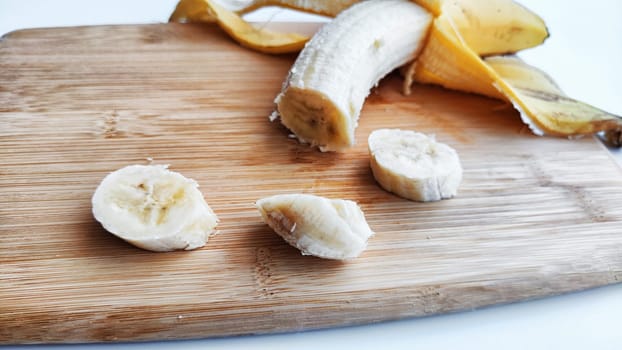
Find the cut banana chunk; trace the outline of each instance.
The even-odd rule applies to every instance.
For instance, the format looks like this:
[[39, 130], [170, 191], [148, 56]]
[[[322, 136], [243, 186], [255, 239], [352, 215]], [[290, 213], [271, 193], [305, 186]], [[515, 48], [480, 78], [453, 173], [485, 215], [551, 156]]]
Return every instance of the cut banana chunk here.
[[365, 250], [368, 240], [373, 234], [365, 219], [363, 212], [355, 202], [347, 200], [332, 199], [306, 194], [282, 194], [260, 199], [256, 204], [264, 221], [289, 244], [301, 250], [303, 255], [313, 255], [321, 258], [343, 260], [357, 257]]
[[282, 124], [291, 130], [301, 142], [317, 146], [323, 151], [341, 151], [354, 144], [354, 133], [363, 104], [371, 89], [383, 77], [396, 68], [414, 59], [424, 41], [432, 16], [420, 6], [407, 0], [371, 0], [358, 3], [348, 8], [320, 29], [307, 44], [292, 67], [280, 93], [275, 100]]
[[370, 156], [370, 163], [373, 175], [382, 188], [397, 195], [407, 199], [424, 202], [441, 200], [455, 196], [462, 179], [462, 168], [458, 155], [454, 149], [442, 143], [436, 142], [434, 138], [412, 131], [396, 129], [379, 129], [371, 133], [368, 140]]
[[92, 210], [94, 216], [106, 230], [136, 246], [150, 251], [168, 251], [182, 249], [189, 250], [204, 246], [219, 220], [203, 197], [196, 182], [168, 169], [163, 165], [131, 165], [113, 172], [106, 176], [96, 190], [92, 198]]

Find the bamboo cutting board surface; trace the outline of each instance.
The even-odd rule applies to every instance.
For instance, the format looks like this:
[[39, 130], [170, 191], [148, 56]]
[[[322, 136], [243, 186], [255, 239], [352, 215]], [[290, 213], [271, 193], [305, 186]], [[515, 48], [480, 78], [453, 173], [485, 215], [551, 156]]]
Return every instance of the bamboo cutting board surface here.
[[[412, 96], [400, 95], [400, 76], [389, 76], [371, 94], [362, 113], [356, 147], [343, 154], [323, 154], [298, 144], [280, 124], [268, 122], [274, 99], [295, 56], [266, 56], [236, 46], [216, 28], [193, 25], [152, 25], [26, 30], [7, 35], [0, 46], [0, 343], [121, 341], [189, 338], [302, 330], [437, 314], [564, 293], [617, 282], [622, 278], [622, 173], [606, 150], [595, 139], [570, 140], [532, 136], [512, 109], [495, 100], [417, 85]], [[153, 253], [137, 249], [105, 232], [91, 216], [90, 198], [100, 180], [109, 172], [130, 164], [146, 164], [150, 158], [196, 180], [220, 220], [219, 231], [204, 248], [189, 252]], [[300, 192], [357, 200], [376, 234], [362, 256], [346, 263], [302, 256], [263, 224], [253, 202], [265, 195]], [[395, 126], [430, 133], [457, 149], [463, 162], [464, 178], [457, 198], [433, 203], [413, 203], [384, 192], [375, 184], [369, 168], [365, 139], [372, 129]]]

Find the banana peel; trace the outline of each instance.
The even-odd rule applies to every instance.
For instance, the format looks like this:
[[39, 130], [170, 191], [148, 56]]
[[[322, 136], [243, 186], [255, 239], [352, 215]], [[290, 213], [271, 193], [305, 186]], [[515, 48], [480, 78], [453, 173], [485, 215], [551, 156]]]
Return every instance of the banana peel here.
[[[438, 85], [451, 89], [480, 94], [512, 103], [519, 111], [523, 120], [537, 134], [568, 136], [606, 132], [606, 140], [613, 140], [612, 145], [621, 145], [622, 118], [566, 96], [545, 73], [523, 62], [515, 57], [504, 57], [495, 55], [512, 53], [541, 44], [549, 35], [545, 23], [540, 17], [512, 0], [412, 0], [435, 15], [426, 45], [416, 60], [405, 68], [405, 92], [408, 94], [411, 81]], [[274, 54], [296, 52], [302, 49], [309, 38], [303, 35], [294, 33], [279, 33], [253, 27], [239, 16], [264, 6], [279, 6], [322, 15], [334, 16], [357, 1], [351, 0], [247, 0], [235, 11], [222, 7], [212, 0], [181, 0], [169, 21], [206, 22], [215, 22], [234, 39], [244, 46], [261, 52]]]
[[308, 36], [296, 33], [288, 33], [278, 32], [262, 28], [257, 28], [247, 22], [239, 15], [218, 4], [215, 0], [181, 0], [169, 19], [170, 22], [186, 22], [215, 23], [231, 37], [243, 46], [263, 53], [274, 54], [291, 53], [298, 52], [304, 47], [305, 43], [309, 40]]
[[407, 70], [406, 76], [405, 93], [409, 95], [410, 91], [408, 84], [411, 81], [427, 84], [435, 84], [450, 89], [475, 93], [499, 99], [505, 99], [504, 95], [493, 85], [494, 81], [486, 66], [481, 63], [481, 58], [466, 46], [465, 42], [461, 40], [448, 16], [441, 15], [434, 20], [426, 45], [420, 54]]
[[[440, 85], [446, 88], [475, 93], [499, 99], [507, 99], [504, 94], [495, 87], [495, 78], [481, 61], [480, 56], [502, 53], [512, 53], [541, 44], [548, 36], [548, 31], [542, 19], [522, 6], [510, 0], [491, 0], [487, 1], [469, 0], [452, 1], [444, 0], [420, 0], [422, 5], [437, 15], [432, 27], [427, 45], [414, 64], [415, 66], [408, 70], [412, 76], [406, 76], [408, 81]], [[407, 85], [405, 91], [410, 92]]]
[[174, 11], [169, 18], [169, 22], [191, 23], [195, 22], [200, 23], [217, 23], [217, 16], [211, 11], [208, 2], [203, 0], [180, 0]]
[[520, 113], [523, 121], [528, 124], [536, 134], [542, 133], [559, 136], [587, 134], [592, 134], [600, 131], [622, 129], [622, 118], [566, 96], [550, 77], [543, 71], [527, 64], [516, 56], [493, 56], [484, 59], [484, 63], [493, 70], [496, 75], [495, 83]]
[[[520, 112], [522, 120], [538, 135], [571, 136], [596, 133], [602, 131], [622, 129], [622, 118], [566, 96], [547, 74], [513, 56], [490, 56], [484, 59], [470, 46], [460, 30], [460, 26], [455, 22], [461, 18], [455, 13], [465, 13], [460, 8], [457, 1], [450, 5], [442, 8], [448, 10], [435, 19], [426, 47], [408, 72], [412, 72], [413, 76], [406, 79], [426, 83], [437, 84], [447, 88], [476, 93], [508, 101]], [[533, 43], [545, 38], [545, 34], [541, 32], [539, 37], [531, 41]], [[486, 49], [481, 45], [479, 50]], [[531, 42], [523, 41], [526, 45]]]
[[243, 14], [251, 12], [262, 7], [271, 6], [276, 6], [325, 16], [334, 17], [342, 11], [355, 3], [359, 2], [359, 0], [315, 0], [311, 1], [307, 0], [251, 0], [246, 2], [243, 6], [237, 8], [235, 12]]

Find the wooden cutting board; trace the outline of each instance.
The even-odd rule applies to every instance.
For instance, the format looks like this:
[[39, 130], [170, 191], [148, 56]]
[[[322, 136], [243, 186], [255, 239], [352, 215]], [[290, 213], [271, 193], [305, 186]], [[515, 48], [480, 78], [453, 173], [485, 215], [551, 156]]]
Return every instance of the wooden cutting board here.
[[[28, 30], [9, 34], [0, 43], [0, 343], [122, 341], [190, 338], [302, 330], [437, 314], [552, 295], [619, 282], [622, 278], [622, 173], [608, 153], [595, 139], [570, 140], [532, 136], [514, 111], [499, 101], [418, 85], [411, 97], [400, 94], [400, 76], [388, 76], [367, 100], [357, 132], [357, 146], [343, 154], [323, 154], [297, 143], [280, 124], [268, 122], [274, 99], [295, 56], [267, 56], [238, 47], [217, 28], [194, 25], [165, 24]], [[146, 164], [150, 158], [198, 181], [210, 205], [220, 218], [219, 232], [204, 248], [189, 252], [153, 253], [137, 249], [107, 233], [91, 216], [90, 198], [99, 181], [109, 172], [129, 164]], [[253, 202], [266, 195], [301, 192], [358, 201], [375, 233], [364, 255], [348, 263], [302, 256], [263, 224]], [[389, 194], [376, 186], [368, 165], [366, 138], [372, 129], [395, 126], [430, 133], [459, 150], [465, 172], [458, 197], [434, 203], [413, 203]]]

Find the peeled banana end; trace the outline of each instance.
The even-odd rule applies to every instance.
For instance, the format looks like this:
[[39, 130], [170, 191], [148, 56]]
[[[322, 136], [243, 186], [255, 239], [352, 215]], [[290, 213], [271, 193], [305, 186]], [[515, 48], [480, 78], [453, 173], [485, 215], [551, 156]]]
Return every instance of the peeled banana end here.
[[290, 86], [278, 98], [277, 106], [282, 124], [292, 131], [302, 143], [307, 143], [319, 147], [321, 151], [342, 151], [352, 146], [354, 142], [348, 116], [344, 115], [340, 109], [332, 103], [330, 99], [320, 92]]

